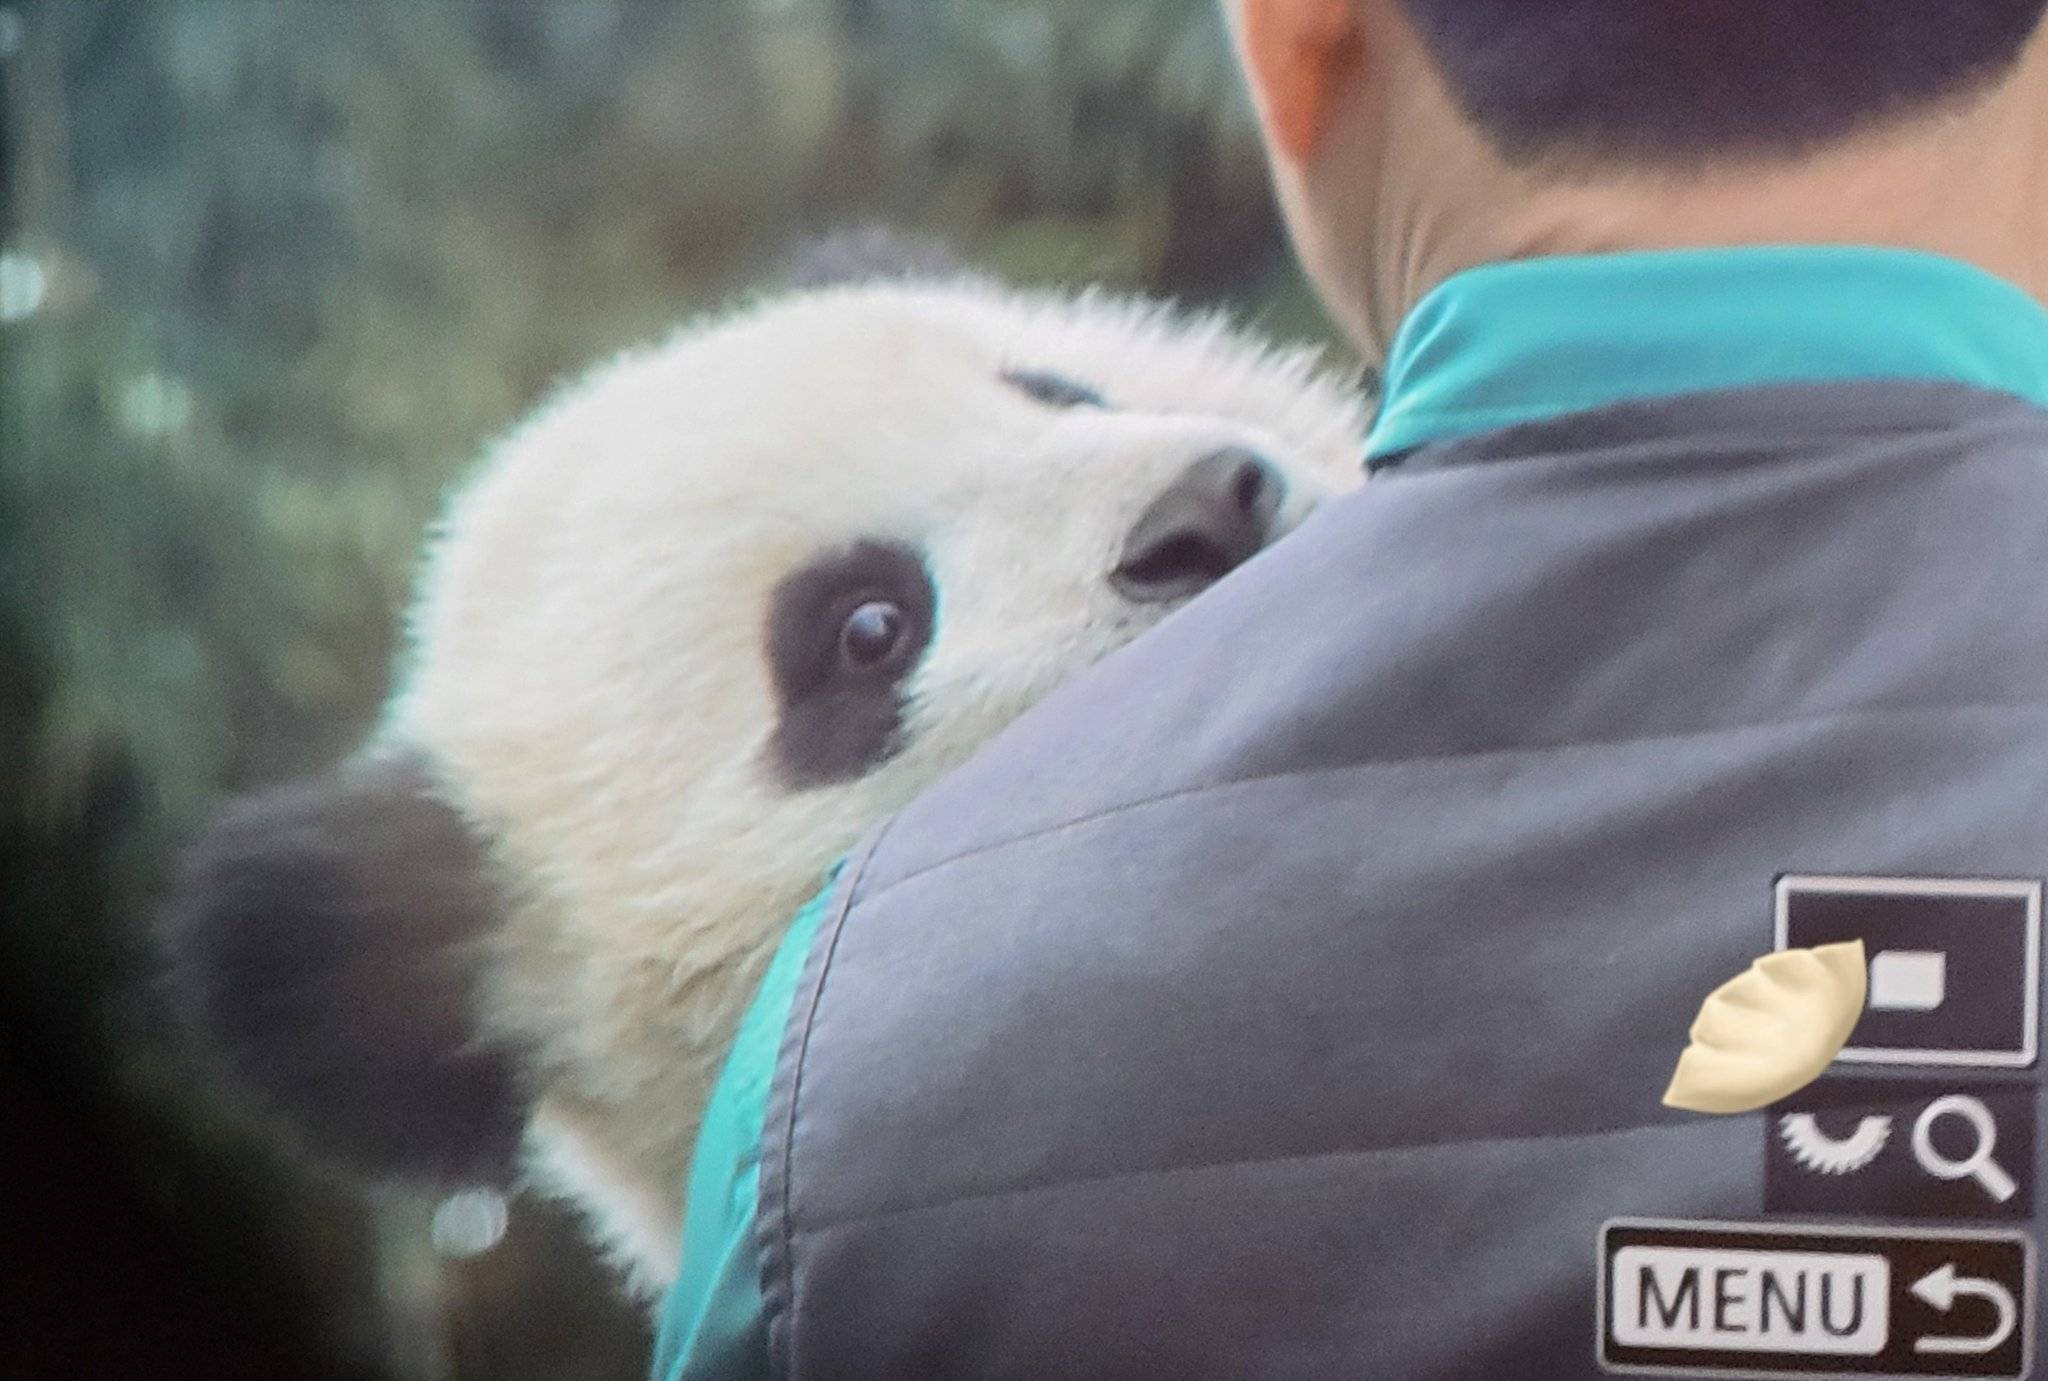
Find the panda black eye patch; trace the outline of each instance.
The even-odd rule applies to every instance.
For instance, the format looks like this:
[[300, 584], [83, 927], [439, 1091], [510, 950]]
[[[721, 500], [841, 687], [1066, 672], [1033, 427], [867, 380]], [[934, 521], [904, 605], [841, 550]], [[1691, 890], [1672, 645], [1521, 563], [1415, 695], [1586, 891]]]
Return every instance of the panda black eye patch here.
[[1098, 390], [1053, 371], [1030, 369], [1008, 369], [1000, 376], [1003, 381], [1038, 402], [1057, 408], [1089, 407], [1107, 408], [1107, 400]]
[[932, 583], [918, 552], [900, 543], [868, 539], [822, 553], [784, 577], [771, 594], [763, 646], [777, 700], [778, 718], [769, 747], [776, 773], [793, 789], [857, 778], [901, 749], [902, 684], [931, 641], [935, 601]]

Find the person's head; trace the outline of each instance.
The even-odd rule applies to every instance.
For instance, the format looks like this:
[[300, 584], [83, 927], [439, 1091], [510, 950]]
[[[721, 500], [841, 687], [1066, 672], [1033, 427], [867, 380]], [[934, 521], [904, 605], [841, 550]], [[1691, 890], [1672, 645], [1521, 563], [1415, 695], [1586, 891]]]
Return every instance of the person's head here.
[[[2032, 181], [2048, 164], [2039, 32], [2048, 0], [1227, 0], [1295, 241], [1327, 301], [1372, 354], [1418, 295], [1450, 272], [1487, 260], [1545, 253], [1794, 240], [1886, 242], [1968, 257], [2038, 289], [2042, 284], [1994, 232], [2018, 242], [2013, 216], [2040, 203]], [[2048, 209], [2039, 209], [2023, 229], [2048, 250]]]

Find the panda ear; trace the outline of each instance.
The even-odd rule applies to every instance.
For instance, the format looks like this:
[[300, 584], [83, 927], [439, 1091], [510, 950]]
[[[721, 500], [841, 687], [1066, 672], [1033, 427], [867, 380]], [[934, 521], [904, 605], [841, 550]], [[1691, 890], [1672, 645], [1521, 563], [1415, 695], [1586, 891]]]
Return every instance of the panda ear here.
[[772, 277], [778, 286], [787, 290], [801, 290], [882, 279], [905, 279], [951, 281], [974, 276], [973, 272], [944, 242], [932, 237], [901, 231], [881, 225], [864, 225], [836, 231], [802, 242], [785, 255], [781, 271]]
[[172, 994], [201, 1041], [229, 1075], [315, 1156], [362, 1175], [442, 1183], [505, 1183], [513, 1173], [525, 1108], [512, 1052], [478, 1039], [473, 1000], [476, 943], [499, 913], [483, 846], [467, 822], [438, 793], [422, 756], [387, 752], [359, 758], [324, 776], [259, 794], [232, 805], [185, 859], [162, 920]]

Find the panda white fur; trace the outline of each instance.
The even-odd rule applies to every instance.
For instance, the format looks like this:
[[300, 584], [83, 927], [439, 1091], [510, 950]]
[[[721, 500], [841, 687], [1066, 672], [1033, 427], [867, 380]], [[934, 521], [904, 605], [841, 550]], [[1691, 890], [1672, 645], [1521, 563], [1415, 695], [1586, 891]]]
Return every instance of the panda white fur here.
[[508, 1181], [521, 1168], [581, 1201], [638, 1286], [658, 1291], [678, 1269], [682, 1185], [698, 1116], [734, 1025], [784, 924], [856, 838], [1074, 672], [1128, 641], [1301, 518], [1318, 496], [1356, 481], [1363, 421], [1360, 399], [1302, 351], [1276, 351], [1215, 321], [1108, 297], [1018, 293], [972, 277], [942, 276], [861, 280], [778, 295], [601, 366], [550, 400], [490, 450], [433, 535], [395, 694], [370, 742], [331, 773], [235, 805], [188, 857], [166, 920], [179, 989], [227, 1069], [313, 1148], [366, 1174], [449, 1184]]

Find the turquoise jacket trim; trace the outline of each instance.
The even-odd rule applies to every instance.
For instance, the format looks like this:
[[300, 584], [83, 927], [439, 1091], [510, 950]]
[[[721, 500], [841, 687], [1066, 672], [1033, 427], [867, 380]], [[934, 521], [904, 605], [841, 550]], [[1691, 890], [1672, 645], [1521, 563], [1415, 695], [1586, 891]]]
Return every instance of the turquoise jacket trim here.
[[[2048, 315], [2019, 289], [1965, 264], [1911, 252], [1848, 247], [1786, 247], [1696, 250], [1523, 261], [1482, 267], [1454, 276], [1425, 297], [1395, 335], [1367, 455], [1383, 458], [1429, 443], [1622, 402], [1727, 388], [1870, 379], [1947, 380], [2015, 395], [2048, 408]], [[705, 1111], [689, 1175], [681, 1270], [661, 1317], [652, 1375], [658, 1381], [754, 1381], [770, 1371], [755, 1233], [759, 1146], [775, 1064], [808, 949], [827, 909], [831, 880], [796, 916], [744, 1017]]]
[[688, 1177], [681, 1261], [678, 1277], [665, 1302], [655, 1344], [652, 1376], [659, 1381], [766, 1381], [769, 1358], [759, 1256], [754, 1237], [759, 1178], [759, 1148], [779, 1047], [811, 942], [827, 910], [838, 870], [836, 864], [822, 889], [798, 912], [763, 975], [708, 1100]]
[[2019, 288], [1965, 263], [1915, 252], [1863, 247], [1789, 246], [1686, 250], [1525, 260], [1484, 266], [1453, 276], [1424, 297], [1395, 335], [1383, 374], [1382, 404], [1367, 444], [1368, 457], [1386, 457], [1421, 445], [1622, 402], [1721, 389], [1852, 380], [1946, 380], [2005, 393], [2048, 407], [2048, 314]]

